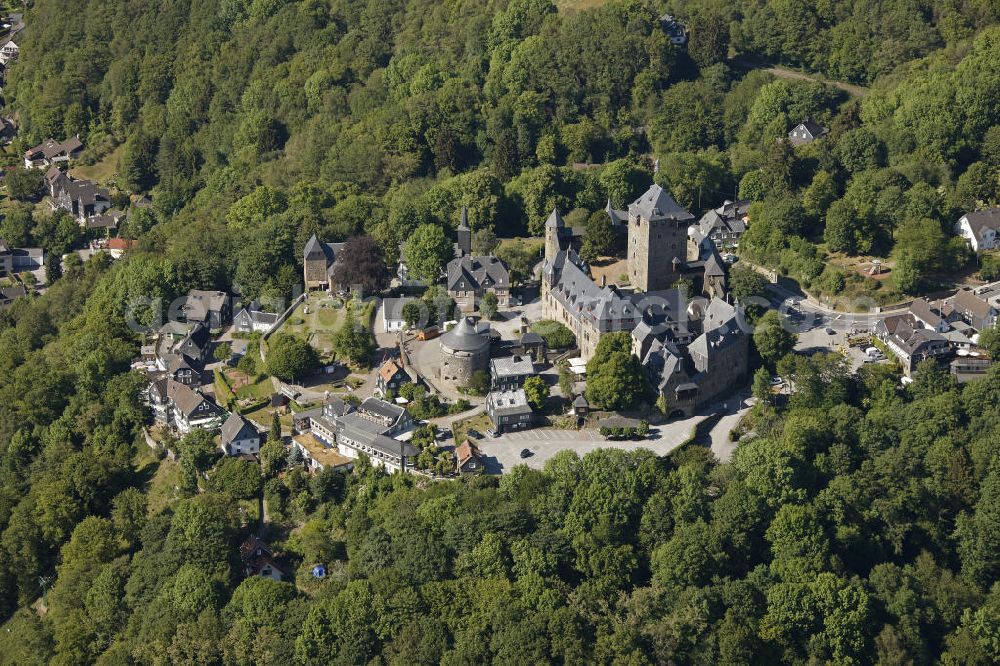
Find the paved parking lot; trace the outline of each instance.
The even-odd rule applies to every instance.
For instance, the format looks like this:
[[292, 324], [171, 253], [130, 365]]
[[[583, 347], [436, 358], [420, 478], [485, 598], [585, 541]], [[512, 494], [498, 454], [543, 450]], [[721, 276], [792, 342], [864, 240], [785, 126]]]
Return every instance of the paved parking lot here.
[[[513, 467], [523, 464], [536, 469], [542, 469], [546, 462], [561, 451], [572, 450], [582, 457], [588, 453], [603, 448], [616, 448], [626, 450], [648, 449], [661, 456], [668, 454], [690, 438], [696, 425], [707, 417], [697, 416], [689, 419], [680, 420], [652, 427], [649, 439], [637, 441], [607, 441], [595, 430], [574, 430], [536, 429], [506, 434], [496, 439], [485, 437], [477, 443], [486, 458], [487, 471], [494, 474], [509, 473]], [[528, 449], [532, 454], [527, 458], [520, 458], [521, 449]]]

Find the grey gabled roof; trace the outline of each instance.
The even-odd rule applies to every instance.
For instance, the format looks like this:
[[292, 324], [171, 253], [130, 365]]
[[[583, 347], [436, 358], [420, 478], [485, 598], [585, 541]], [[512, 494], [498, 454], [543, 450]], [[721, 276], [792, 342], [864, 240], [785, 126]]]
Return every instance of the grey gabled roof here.
[[503, 262], [495, 256], [488, 256], [465, 256], [451, 260], [447, 266], [447, 287], [449, 291], [462, 291], [477, 290], [482, 287], [487, 286], [499, 288], [505, 288], [509, 286], [509, 271]]
[[531, 358], [526, 356], [516, 356], [496, 358], [491, 361], [491, 367], [494, 377], [504, 377], [524, 375], [530, 375], [534, 373], [534, 366]]
[[227, 444], [240, 439], [247, 439], [253, 437], [259, 437], [260, 433], [253, 425], [238, 413], [233, 412], [225, 422], [222, 427], [221, 432], [221, 444]]
[[621, 296], [609, 286], [599, 287], [582, 268], [582, 262], [573, 250], [558, 252], [552, 263], [545, 261], [544, 272], [556, 275], [556, 281], [550, 292], [575, 318], [587, 317], [596, 322], [600, 330], [606, 330], [604, 323], [610, 320], [632, 319], [637, 316], [637, 309], [630, 300]]
[[972, 231], [976, 238], [981, 240], [984, 229], [992, 229], [996, 231], [1000, 231], [1000, 207], [996, 207], [967, 213], [965, 217]]
[[415, 298], [402, 297], [398, 298], [387, 298], [383, 299], [383, 317], [385, 321], [400, 321], [403, 319], [402, 312], [404, 307], [407, 303], [419, 301]]
[[363, 412], [367, 412], [377, 416], [391, 421], [394, 423], [405, 413], [405, 409], [401, 407], [373, 397], [369, 397], [362, 402], [358, 409]]
[[629, 212], [649, 221], [672, 219], [681, 221], [694, 219], [693, 215], [678, 204], [668, 192], [658, 184], [654, 184], [648, 190], [629, 206]]
[[218, 411], [217, 405], [199, 392], [185, 385], [171, 379], [167, 379], [167, 393], [175, 406], [179, 411], [187, 417], [194, 413], [200, 405], [204, 402], [209, 404], [213, 411]]

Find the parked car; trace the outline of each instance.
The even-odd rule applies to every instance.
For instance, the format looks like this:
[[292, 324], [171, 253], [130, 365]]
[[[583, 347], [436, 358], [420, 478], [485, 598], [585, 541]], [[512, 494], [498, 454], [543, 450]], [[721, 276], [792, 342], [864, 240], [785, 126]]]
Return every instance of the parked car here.
[[484, 435], [477, 430], [471, 428], [467, 430], [467, 436], [478, 439], [482, 439]]
[[834, 335], [835, 331], [832, 327], [828, 326], [825, 329], [826, 334], [830, 335]]
[[526, 448], [521, 450], [520, 454], [519, 454], [522, 459], [530, 457], [532, 455], [530, 450]]
[[486, 434], [491, 438], [495, 438], [499, 435], [498, 434], [495, 430], [491, 429], [488, 429]]

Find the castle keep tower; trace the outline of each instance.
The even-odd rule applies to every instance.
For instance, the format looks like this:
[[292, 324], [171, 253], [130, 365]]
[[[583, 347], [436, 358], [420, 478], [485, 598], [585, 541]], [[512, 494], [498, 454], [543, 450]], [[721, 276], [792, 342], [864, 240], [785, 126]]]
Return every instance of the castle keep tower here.
[[694, 216], [680, 206], [661, 186], [655, 184], [628, 207], [628, 234], [627, 261], [629, 278], [636, 291], [655, 291], [669, 288], [682, 274], [687, 256], [687, 229]]

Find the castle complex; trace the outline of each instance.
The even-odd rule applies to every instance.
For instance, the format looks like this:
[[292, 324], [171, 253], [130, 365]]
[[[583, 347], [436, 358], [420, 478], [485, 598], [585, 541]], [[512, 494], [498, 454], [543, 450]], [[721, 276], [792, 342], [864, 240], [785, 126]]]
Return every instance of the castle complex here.
[[[562, 323], [574, 333], [583, 360], [590, 360], [602, 335], [619, 330], [632, 333], [634, 349], [658, 391], [673, 411], [691, 415], [696, 409], [723, 396], [746, 377], [750, 338], [739, 328], [735, 309], [725, 302], [725, 268], [712, 240], [688, 234], [695, 217], [681, 207], [661, 186], [654, 185], [628, 207], [628, 276], [632, 286], [621, 289], [594, 281], [573, 246], [579, 234], [566, 227], [558, 211], [553, 211], [545, 226], [545, 258], [542, 271], [542, 316]], [[691, 282], [694, 294], [686, 294], [674, 285], [681, 279]], [[701, 295], [688, 304], [688, 296]]]

